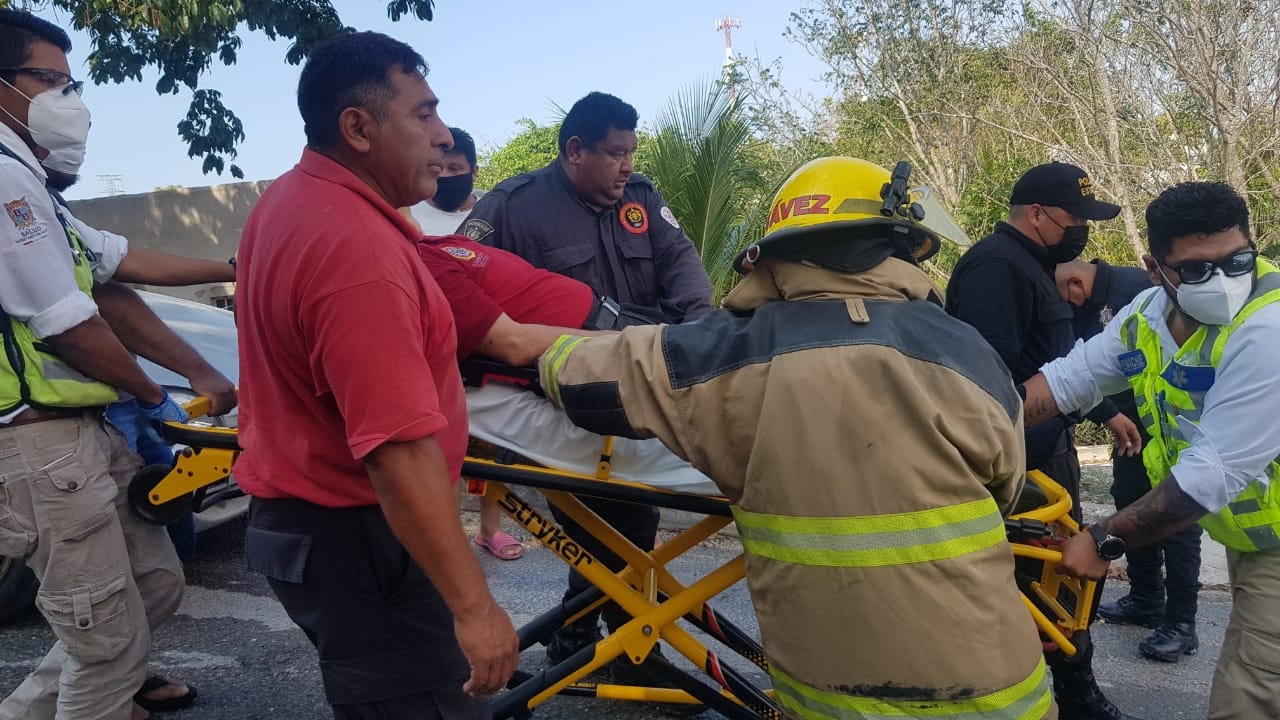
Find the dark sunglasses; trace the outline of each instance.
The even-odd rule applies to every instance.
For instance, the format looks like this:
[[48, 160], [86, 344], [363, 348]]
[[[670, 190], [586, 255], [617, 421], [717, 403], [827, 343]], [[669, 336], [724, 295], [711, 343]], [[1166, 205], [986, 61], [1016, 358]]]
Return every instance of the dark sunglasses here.
[[1179, 276], [1182, 283], [1189, 284], [1199, 284], [1207, 281], [1212, 277], [1214, 270], [1220, 268], [1226, 277], [1238, 277], [1252, 272], [1256, 266], [1257, 250], [1250, 249], [1238, 252], [1216, 261], [1191, 261], [1173, 265], [1168, 264], [1161, 260], [1161, 264], [1176, 272]]
[[72, 93], [81, 94], [85, 82], [74, 80], [71, 76], [56, 70], [45, 68], [21, 67], [6, 67], [0, 69], [0, 74], [24, 74], [32, 76], [42, 83], [54, 88], [61, 87], [64, 95]]

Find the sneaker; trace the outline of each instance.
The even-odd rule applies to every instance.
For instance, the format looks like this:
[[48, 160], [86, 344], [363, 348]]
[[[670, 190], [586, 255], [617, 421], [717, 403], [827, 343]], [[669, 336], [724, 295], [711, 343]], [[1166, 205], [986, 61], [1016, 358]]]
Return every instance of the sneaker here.
[[1146, 657], [1164, 662], [1178, 662], [1183, 655], [1194, 655], [1198, 650], [1198, 638], [1195, 631], [1194, 623], [1166, 623], [1157, 628], [1153, 634], [1139, 644], [1139, 652]]
[[1164, 614], [1164, 608], [1163, 603], [1157, 603], [1135, 598], [1132, 594], [1123, 596], [1114, 602], [1101, 603], [1098, 608], [1098, 615], [1110, 623], [1138, 625], [1150, 628], [1156, 628], [1163, 622]]

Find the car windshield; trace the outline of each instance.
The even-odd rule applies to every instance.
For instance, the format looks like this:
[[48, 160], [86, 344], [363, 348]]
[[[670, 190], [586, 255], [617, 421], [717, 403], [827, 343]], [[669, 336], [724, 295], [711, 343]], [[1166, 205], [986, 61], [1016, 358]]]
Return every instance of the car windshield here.
[[[226, 310], [193, 302], [147, 292], [138, 293], [151, 309], [180, 337], [188, 343], [216, 369], [231, 380], [238, 383], [238, 360], [236, 330], [233, 314]], [[139, 363], [150, 378], [158, 383], [169, 387], [188, 388], [189, 382], [179, 375], [139, 357]]]

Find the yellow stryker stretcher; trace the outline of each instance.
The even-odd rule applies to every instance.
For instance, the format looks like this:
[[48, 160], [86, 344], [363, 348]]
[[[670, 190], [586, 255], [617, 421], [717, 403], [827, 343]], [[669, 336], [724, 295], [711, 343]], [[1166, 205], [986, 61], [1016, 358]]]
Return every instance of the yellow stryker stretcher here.
[[[743, 661], [767, 672], [768, 662], [758, 641], [713, 610], [709, 601], [745, 577], [745, 560], [742, 553], [689, 585], [678, 581], [667, 566], [732, 522], [726, 498], [667, 491], [610, 477], [611, 438], [605, 438], [595, 475], [570, 473], [531, 464], [508, 451], [473, 442], [463, 469], [468, 494], [488, 496], [548, 549], [588, 579], [593, 588], [553, 607], [519, 629], [520, 650], [548, 641], [558, 628], [611, 599], [633, 619], [594, 645], [536, 674], [517, 672], [505, 692], [491, 700], [493, 718], [528, 718], [536, 707], [556, 694], [710, 707], [729, 718], [774, 720], [783, 716], [769, 689], [760, 687], [677, 621], [681, 620], [726, 646]], [[1055, 572], [1062, 555], [1053, 546], [1079, 531], [1067, 492], [1044, 474], [1032, 470], [1017, 512], [1006, 519], [1006, 530], [1015, 555], [1017, 582], [1028, 610], [1040, 630], [1046, 648], [1072, 657], [1080, 653], [1100, 595], [1098, 583], [1068, 578]], [[160, 524], [174, 521], [189, 509], [199, 510], [226, 495], [205, 496], [208, 488], [228, 479], [238, 449], [235, 430], [166, 422], [161, 433], [169, 442], [184, 444], [171, 469], [152, 465], [140, 471], [130, 486], [130, 502], [143, 519]], [[573, 496], [590, 496], [693, 512], [705, 517], [649, 553], [637, 548]], [[512, 487], [535, 489], [627, 562], [626, 567], [615, 575], [521, 496]], [[588, 676], [619, 656], [656, 665], [677, 689], [624, 686], [591, 682]], [[660, 639], [683, 656], [701, 672], [698, 676], [651, 653]], [[199, 397], [186, 407], [192, 418], [208, 413], [208, 401]]]

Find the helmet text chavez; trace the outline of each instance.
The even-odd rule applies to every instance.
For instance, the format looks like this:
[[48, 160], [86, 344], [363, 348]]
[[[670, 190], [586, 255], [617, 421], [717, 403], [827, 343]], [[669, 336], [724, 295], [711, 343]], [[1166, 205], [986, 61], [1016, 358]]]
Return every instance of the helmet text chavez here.
[[771, 227], [777, 223], [794, 215], [827, 214], [831, 212], [827, 206], [831, 199], [829, 194], [811, 194], [788, 198], [779, 198], [772, 207], [767, 227]]

